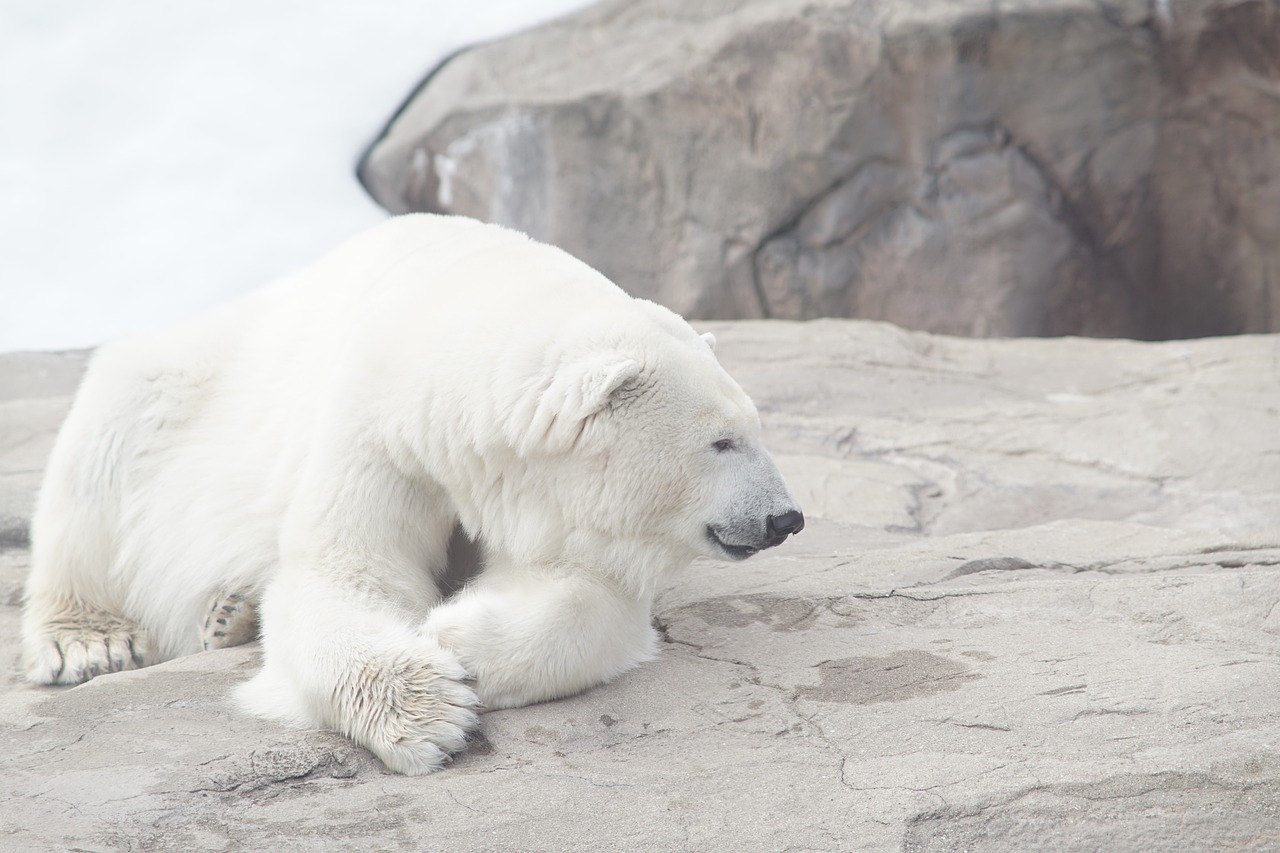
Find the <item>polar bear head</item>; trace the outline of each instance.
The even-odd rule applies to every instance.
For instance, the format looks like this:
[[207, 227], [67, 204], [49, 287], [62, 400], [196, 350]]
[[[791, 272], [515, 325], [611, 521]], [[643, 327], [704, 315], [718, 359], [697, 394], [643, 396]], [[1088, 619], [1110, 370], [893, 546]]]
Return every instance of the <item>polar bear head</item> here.
[[682, 319], [661, 307], [637, 300], [650, 320], [647, 330], [589, 336], [559, 352], [554, 372], [518, 420], [522, 456], [550, 461], [534, 474], [541, 481], [540, 512], [554, 504], [565, 533], [566, 550], [577, 558], [636, 563], [675, 565], [699, 555], [738, 561], [778, 544], [804, 527], [803, 514], [761, 441], [761, 424], [754, 404], [714, 357], [714, 337], [697, 335]]

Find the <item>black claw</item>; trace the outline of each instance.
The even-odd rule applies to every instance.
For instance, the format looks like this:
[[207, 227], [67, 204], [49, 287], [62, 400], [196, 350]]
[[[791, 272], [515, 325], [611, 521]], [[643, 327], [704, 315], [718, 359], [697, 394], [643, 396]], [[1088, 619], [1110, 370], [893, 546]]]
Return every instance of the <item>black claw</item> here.
[[133, 640], [131, 637], [126, 639], [130, 654], [130, 658], [138, 667], [142, 667], [144, 663], [142, 656], [135, 648]]

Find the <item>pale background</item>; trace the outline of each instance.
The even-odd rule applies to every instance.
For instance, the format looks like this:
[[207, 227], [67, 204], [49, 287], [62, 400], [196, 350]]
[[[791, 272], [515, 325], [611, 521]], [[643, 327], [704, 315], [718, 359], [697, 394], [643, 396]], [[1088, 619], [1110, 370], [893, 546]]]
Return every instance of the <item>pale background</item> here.
[[262, 0], [241, 4], [195, 0], [134, 0], [106, 3], [101, 0], [5, 0], [0, 6], [0, 350], [85, 348], [125, 333], [155, 328], [241, 293], [311, 259], [387, 215], [368, 198], [353, 175], [359, 156], [406, 96], [438, 61], [461, 46], [497, 37], [587, 5], [587, 0], [487, 0], [465, 4], [403, 0]]

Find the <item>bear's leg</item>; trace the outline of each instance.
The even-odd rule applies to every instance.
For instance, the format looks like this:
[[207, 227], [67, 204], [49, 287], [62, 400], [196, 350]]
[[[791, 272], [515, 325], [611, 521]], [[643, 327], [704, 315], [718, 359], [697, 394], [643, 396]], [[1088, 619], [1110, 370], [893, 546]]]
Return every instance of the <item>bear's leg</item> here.
[[476, 695], [466, 683], [469, 676], [453, 655], [422, 634], [419, 624], [440, 597], [435, 578], [444, 572], [447, 548], [455, 517], [445, 493], [407, 475], [373, 450], [362, 456], [360, 443], [342, 442], [332, 456], [315, 452], [282, 533], [281, 567], [264, 594], [260, 608], [264, 662], [262, 671], [239, 691], [240, 702], [251, 712], [297, 725], [337, 730], [371, 751], [393, 771], [408, 774], [431, 773], [466, 745], [467, 735], [478, 726]]
[[401, 611], [355, 587], [332, 583], [318, 574], [283, 571], [267, 589], [261, 605], [264, 664], [262, 671], [240, 689], [238, 696], [243, 706], [252, 713], [298, 726], [336, 730], [372, 752], [392, 771], [412, 775], [433, 772], [466, 746], [468, 734], [478, 726], [478, 699], [466, 683], [470, 678], [454, 656], [413, 628]]
[[237, 646], [255, 640], [258, 634], [257, 606], [246, 595], [238, 593], [224, 593], [216, 596], [210, 606], [201, 633], [202, 648], [207, 651]]
[[152, 640], [140, 627], [119, 615], [120, 591], [109, 570], [115, 558], [115, 513], [118, 501], [114, 471], [118, 433], [94, 421], [94, 408], [78, 399], [55, 443], [32, 524], [32, 567], [26, 585], [22, 625], [23, 664], [26, 680], [38, 684], [78, 684], [101, 674], [138, 668], [154, 663]]
[[475, 677], [478, 696], [487, 709], [509, 708], [572, 695], [613, 678], [656, 655], [657, 637], [650, 624], [651, 597], [626, 592], [612, 578], [580, 568], [507, 568], [495, 560], [479, 578], [452, 599], [434, 608], [426, 620], [425, 632], [458, 657], [462, 665]]
[[24, 615], [23, 636], [23, 656], [26, 679], [35, 684], [79, 684], [101, 674], [139, 668], [148, 665], [152, 660], [151, 643], [145, 632], [127, 620], [103, 610], [66, 600], [33, 599], [29, 601]]

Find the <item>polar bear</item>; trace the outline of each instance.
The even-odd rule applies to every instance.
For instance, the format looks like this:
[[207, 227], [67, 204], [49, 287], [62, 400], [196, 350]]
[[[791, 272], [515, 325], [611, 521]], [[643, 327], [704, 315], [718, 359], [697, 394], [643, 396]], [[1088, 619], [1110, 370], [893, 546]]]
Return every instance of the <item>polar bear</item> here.
[[[294, 725], [342, 731], [401, 774], [430, 773], [463, 747], [481, 708], [508, 708], [572, 694], [611, 679], [655, 654], [650, 607], [660, 582], [697, 555], [740, 561], [802, 529], [803, 515], [761, 442], [757, 410], [713, 356], [712, 341], [660, 306], [630, 297], [593, 269], [561, 251], [509, 230], [461, 218], [419, 214], [389, 219], [310, 267], [168, 332], [111, 343], [96, 353], [53, 450], [32, 528], [33, 552], [23, 626], [25, 672], [31, 682], [69, 684], [252, 638], [260, 618], [264, 666], [237, 694], [247, 710]], [[485, 566], [460, 592], [444, 597], [450, 539], [456, 525], [481, 547]]]

